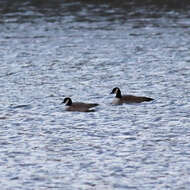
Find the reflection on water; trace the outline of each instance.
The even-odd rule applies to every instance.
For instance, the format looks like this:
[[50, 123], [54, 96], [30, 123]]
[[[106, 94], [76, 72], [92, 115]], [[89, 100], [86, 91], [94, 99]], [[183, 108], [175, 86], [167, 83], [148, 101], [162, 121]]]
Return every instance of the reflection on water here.
[[[44, 14], [47, 16], [53, 16], [66, 15], [70, 13], [75, 14], [79, 12], [84, 13], [79, 16], [88, 16], [82, 11], [88, 10], [88, 13], [103, 15], [108, 16], [114, 14], [114, 13], [131, 16], [131, 14], [135, 16], [140, 16], [141, 14], [144, 16], [147, 14], [153, 14], [158, 15], [160, 11], [184, 10], [188, 11], [190, 5], [188, 0], [183, 0], [179, 1], [175, 0], [162, 1], [158, 0], [147, 0], [143, 1], [139, 0], [124, 0], [126, 1], [120, 0], [103, 1], [101, 0], [90, 0], [92, 1], [86, 0], [77, 1], [67, 0], [49, 0], [45, 1], [41, 0], [34, 0], [30, 1], [22, 0], [0, 0], [0, 12], [3, 14], [10, 13], [14, 13], [18, 12], [20, 16], [28, 16], [23, 13], [28, 10], [32, 11], [36, 11]], [[98, 10], [102, 9], [102, 11]], [[87, 15], [90, 16], [92, 15]]]
[[[190, 139], [189, 120], [190, 54], [190, 27], [189, 10], [187, 1], [169, 1], [167, 5], [161, 1], [149, 1], [145, 4], [140, 1], [111, 1], [104, 3], [100, 1], [55, 1], [0, 1], [0, 127], [1, 131], [0, 136], [0, 188], [17, 190], [32, 189], [148, 189], [189, 189], [189, 145]], [[156, 101], [135, 105], [110, 106], [113, 99], [109, 94], [115, 86], [121, 87], [123, 93], [152, 97]], [[64, 107], [61, 103], [66, 95], [76, 101], [95, 102], [100, 104], [95, 113], [74, 113], [64, 111]]]

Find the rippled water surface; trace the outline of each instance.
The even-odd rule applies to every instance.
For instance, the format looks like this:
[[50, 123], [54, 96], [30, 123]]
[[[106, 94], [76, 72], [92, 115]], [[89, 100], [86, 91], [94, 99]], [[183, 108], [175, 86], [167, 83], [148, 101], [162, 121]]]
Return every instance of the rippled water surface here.
[[[1, 1], [0, 16], [0, 180], [0, 187], [5, 190], [56, 189], [72, 190], [123, 189], [139, 190], [166, 189], [178, 190], [189, 189], [190, 185], [190, 42], [190, 13], [188, 9], [161, 8], [154, 6], [118, 5], [106, 3], [72, 2], [41, 3], [20, 1], [10, 2]], [[123, 93], [146, 96], [154, 98], [153, 102], [142, 103], [138, 105], [128, 105], [114, 106], [110, 104], [114, 98], [110, 93], [115, 86], [120, 87]], [[70, 96], [74, 101], [95, 102], [101, 105], [92, 113], [66, 112], [62, 102], [65, 96]]]

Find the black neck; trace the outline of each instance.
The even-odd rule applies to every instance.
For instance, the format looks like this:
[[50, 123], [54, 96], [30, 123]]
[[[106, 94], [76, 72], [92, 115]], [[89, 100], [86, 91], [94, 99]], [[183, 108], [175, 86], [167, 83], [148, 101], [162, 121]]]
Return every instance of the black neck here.
[[120, 92], [119, 88], [116, 94], [116, 98], [122, 98], [121, 91]]
[[67, 105], [70, 106], [72, 105], [72, 100], [70, 98], [69, 101]]

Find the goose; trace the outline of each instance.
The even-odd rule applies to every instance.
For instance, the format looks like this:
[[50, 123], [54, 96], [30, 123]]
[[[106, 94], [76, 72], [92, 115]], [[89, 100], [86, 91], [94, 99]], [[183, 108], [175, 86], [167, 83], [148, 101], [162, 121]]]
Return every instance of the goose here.
[[127, 104], [134, 103], [140, 103], [146, 101], [150, 101], [154, 100], [154, 99], [147, 97], [142, 96], [126, 95], [122, 95], [120, 89], [117, 87], [116, 87], [112, 90], [111, 94], [116, 94], [115, 98], [112, 103], [112, 104], [119, 105], [125, 103], [129, 103]]
[[89, 109], [97, 106], [100, 104], [94, 103], [90, 103], [76, 102], [72, 102], [71, 98], [67, 97], [66, 97], [62, 103], [63, 103], [67, 106], [68, 106], [66, 109], [66, 111], [70, 111], [85, 112], [92, 112], [96, 111], [93, 109]]

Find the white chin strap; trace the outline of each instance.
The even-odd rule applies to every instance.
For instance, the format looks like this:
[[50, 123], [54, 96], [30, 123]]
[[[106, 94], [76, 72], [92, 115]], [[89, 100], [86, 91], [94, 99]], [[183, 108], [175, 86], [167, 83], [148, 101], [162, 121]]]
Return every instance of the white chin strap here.
[[68, 100], [65, 102], [66, 106], [69, 102], [69, 99], [66, 99]]

